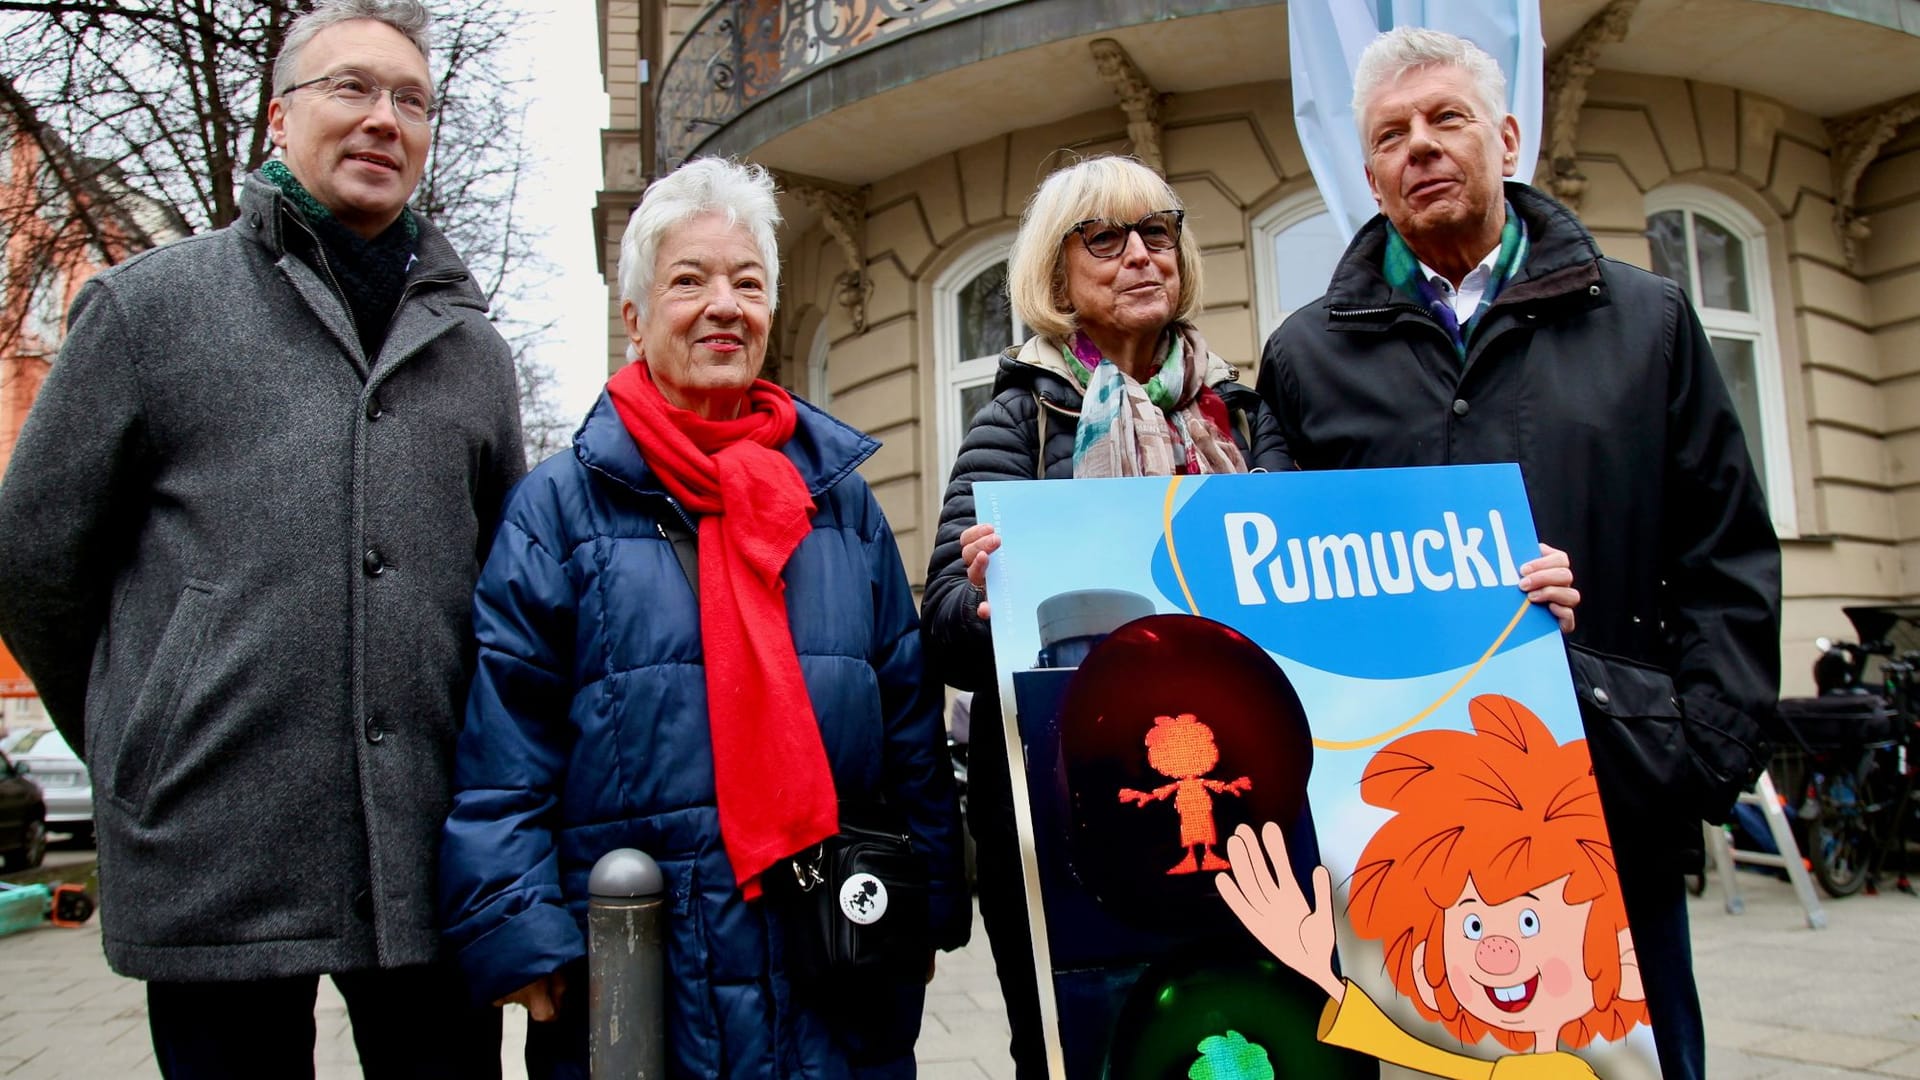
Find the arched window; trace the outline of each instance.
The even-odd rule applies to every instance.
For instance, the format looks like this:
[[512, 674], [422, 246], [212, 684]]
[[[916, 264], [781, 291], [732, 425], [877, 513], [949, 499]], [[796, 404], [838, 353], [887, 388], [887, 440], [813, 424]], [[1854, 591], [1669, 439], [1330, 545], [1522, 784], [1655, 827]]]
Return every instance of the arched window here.
[[938, 368], [936, 415], [939, 455], [936, 483], [943, 486], [962, 439], [975, 414], [991, 400], [993, 382], [1002, 351], [1025, 340], [1029, 333], [1013, 314], [1007, 291], [1007, 259], [1010, 237], [1003, 236], [982, 244], [947, 270], [934, 284], [934, 325], [936, 357]]
[[828, 362], [830, 342], [827, 320], [823, 319], [814, 333], [808, 356], [806, 394], [807, 400], [823, 411], [831, 411], [831, 393], [828, 378]]
[[1252, 222], [1259, 329], [1262, 343], [1292, 312], [1324, 295], [1336, 265], [1348, 244], [1316, 191], [1309, 190], [1287, 199], [1259, 214]]
[[1782, 374], [1775, 326], [1764, 228], [1746, 209], [1713, 192], [1693, 187], [1666, 187], [1647, 194], [1647, 231], [1653, 271], [1680, 283], [1698, 312], [1742, 425], [1753, 463], [1761, 478], [1776, 530], [1785, 536], [1797, 533]]

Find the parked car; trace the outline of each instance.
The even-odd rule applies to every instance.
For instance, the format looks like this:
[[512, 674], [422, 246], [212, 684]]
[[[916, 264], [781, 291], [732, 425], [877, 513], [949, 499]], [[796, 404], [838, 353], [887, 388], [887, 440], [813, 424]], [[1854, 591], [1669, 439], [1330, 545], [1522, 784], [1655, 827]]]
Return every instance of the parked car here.
[[53, 832], [70, 834], [78, 845], [90, 847], [93, 841], [94, 817], [90, 776], [86, 767], [59, 732], [51, 728], [33, 730], [15, 744], [11, 754], [16, 766], [40, 787], [45, 802], [47, 827]]
[[12, 760], [0, 751], [0, 869], [11, 871], [37, 867], [43, 860], [47, 842], [46, 809], [40, 789], [20, 772]]

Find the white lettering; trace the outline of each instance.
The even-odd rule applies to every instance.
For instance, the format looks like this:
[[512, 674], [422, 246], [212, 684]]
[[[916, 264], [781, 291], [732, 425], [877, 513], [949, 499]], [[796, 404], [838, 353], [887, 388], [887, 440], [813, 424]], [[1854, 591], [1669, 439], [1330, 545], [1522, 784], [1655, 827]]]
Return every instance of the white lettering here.
[[1427, 561], [1427, 550], [1439, 551], [1444, 548], [1445, 538], [1438, 530], [1422, 529], [1414, 534], [1413, 561], [1415, 572], [1422, 586], [1433, 591], [1445, 591], [1453, 586], [1453, 573], [1436, 573]]
[[1485, 537], [1485, 530], [1468, 527], [1463, 536], [1458, 516], [1449, 510], [1443, 515], [1453, 556], [1455, 573], [1459, 589], [1463, 590], [1475, 588], [1477, 575], [1477, 586], [1492, 587], [1497, 581], [1492, 564], [1477, 550]]
[[[1274, 550], [1278, 542], [1277, 530], [1271, 519], [1264, 514], [1250, 513], [1228, 513], [1224, 519], [1231, 564], [1239, 602], [1243, 605], [1260, 605], [1266, 603], [1266, 596], [1259, 586], [1253, 570]], [[1247, 532], [1249, 525], [1253, 528], [1254, 546], [1251, 551], [1247, 546]]]
[[1268, 567], [1275, 596], [1283, 603], [1298, 603], [1309, 599], [1309, 584], [1306, 558], [1301, 542], [1298, 538], [1290, 538], [1286, 544], [1293, 569], [1293, 579], [1292, 583], [1286, 582], [1281, 561], [1276, 558]]
[[[1431, 591], [1517, 585], [1520, 577], [1500, 511], [1487, 511], [1487, 529], [1465, 526], [1456, 511], [1441, 512], [1444, 529], [1427, 528], [1407, 531], [1336, 534], [1282, 538], [1274, 520], [1266, 514], [1246, 512], [1224, 513], [1222, 521], [1235, 591], [1241, 606], [1260, 606], [1275, 600], [1288, 605], [1312, 600], [1410, 594], [1418, 587]], [[1490, 541], [1491, 553], [1481, 551]]]
[[1381, 590], [1389, 594], [1407, 594], [1414, 590], [1414, 577], [1404, 532], [1396, 531], [1391, 534], [1394, 555], [1398, 565], [1398, 572], [1390, 572], [1390, 566], [1383, 542], [1387, 538], [1378, 532], [1371, 533], [1371, 548], [1373, 569]]
[[1520, 576], [1513, 559], [1502, 516], [1498, 510], [1489, 511], [1490, 531], [1494, 542], [1500, 569], [1500, 584], [1511, 587], [1519, 585]]
[[[1360, 595], [1372, 596], [1378, 593], [1367, 558], [1365, 539], [1355, 532], [1340, 536], [1319, 536], [1308, 539], [1308, 555], [1313, 569], [1313, 594], [1316, 599], [1327, 599], [1335, 595], [1346, 599], [1355, 595], [1356, 577]], [[1346, 557], [1351, 554], [1351, 567]]]

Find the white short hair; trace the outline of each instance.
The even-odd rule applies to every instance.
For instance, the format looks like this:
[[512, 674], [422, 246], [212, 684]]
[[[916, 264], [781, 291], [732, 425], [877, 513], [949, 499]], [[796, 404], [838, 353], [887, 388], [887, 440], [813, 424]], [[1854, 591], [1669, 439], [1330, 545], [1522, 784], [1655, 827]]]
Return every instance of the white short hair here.
[[427, 60], [431, 57], [431, 14], [420, 0], [320, 0], [311, 11], [296, 18], [289, 26], [272, 69], [270, 95], [279, 96], [298, 81], [298, 59], [305, 46], [323, 30], [348, 22], [367, 20], [383, 23], [405, 36]]
[[762, 166], [709, 157], [692, 160], [650, 184], [630, 218], [622, 238], [618, 270], [621, 299], [633, 303], [640, 321], [645, 322], [659, 245], [669, 230], [708, 213], [724, 213], [729, 226], [745, 226], [760, 251], [770, 314], [777, 305], [779, 265], [776, 234], [782, 219], [775, 200], [778, 193], [773, 178]]
[[1405, 74], [1416, 69], [1445, 66], [1459, 69], [1469, 76], [1480, 106], [1487, 118], [1497, 124], [1506, 117], [1507, 80], [1495, 59], [1472, 41], [1449, 33], [1418, 27], [1398, 27], [1376, 37], [1363, 52], [1356, 67], [1351, 105], [1363, 148], [1367, 147], [1366, 108], [1381, 87], [1392, 84]]

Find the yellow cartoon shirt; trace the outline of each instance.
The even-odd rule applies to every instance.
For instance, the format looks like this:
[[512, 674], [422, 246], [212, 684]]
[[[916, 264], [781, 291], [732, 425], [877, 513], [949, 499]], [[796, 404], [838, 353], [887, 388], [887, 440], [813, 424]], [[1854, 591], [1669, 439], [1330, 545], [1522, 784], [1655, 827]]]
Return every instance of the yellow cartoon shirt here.
[[1346, 980], [1344, 1002], [1329, 1000], [1321, 1016], [1317, 1037], [1320, 1042], [1362, 1053], [1379, 1060], [1450, 1080], [1594, 1080], [1598, 1076], [1582, 1058], [1560, 1051], [1545, 1054], [1513, 1054], [1491, 1061], [1431, 1046], [1396, 1026], [1360, 988]]

